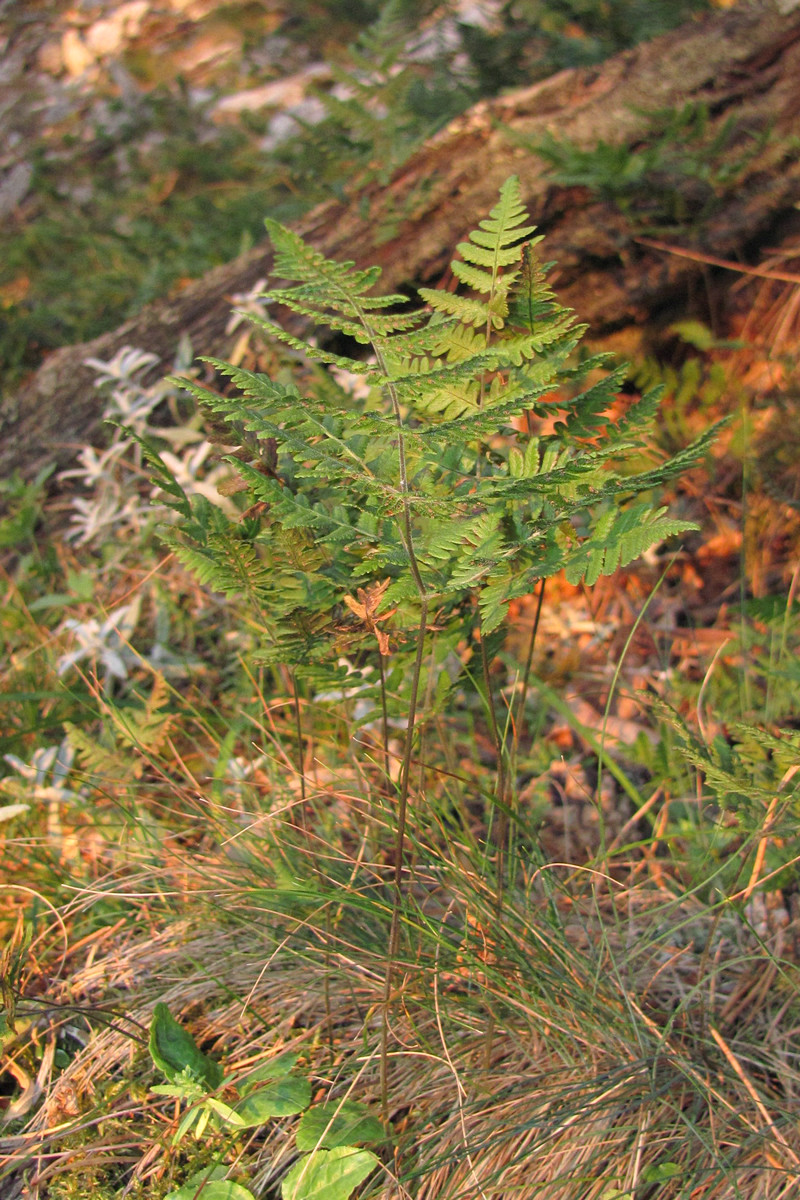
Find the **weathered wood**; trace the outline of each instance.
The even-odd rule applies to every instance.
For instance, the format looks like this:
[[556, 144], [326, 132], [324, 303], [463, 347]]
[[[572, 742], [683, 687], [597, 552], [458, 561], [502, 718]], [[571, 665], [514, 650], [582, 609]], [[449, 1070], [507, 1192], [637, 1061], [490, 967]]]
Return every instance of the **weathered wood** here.
[[[315, 209], [295, 227], [326, 255], [382, 265], [388, 290], [439, 279], [458, 239], [495, 200], [499, 186], [511, 172], [519, 174], [532, 217], [547, 236], [545, 255], [559, 264], [554, 278], [561, 301], [574, 307], [596, 337], [644, 320], [679, 296], [703, 268], [689, 258], [670, 255], [636, 241], [641, 226], [584, 188], [555, 187], [537, 154], [520, 146], [520, 138], [533, 144], [548, 131], [588, 148], [601, 140], [635, 145], [650, 125], [643, 111], [678, 108], [693, 100], [707, 104], [713, 128], [734, 116], [742, 131], [771, 130], [765, 145], [748, 164], [735, 194], [694, 229], [694, 248], [722, 257], [745, 256], [781, 227], [800, 197], [800, 156], [793, 141], [800, 130], [800, 5], [783, 14], [772, 0], [754, 0], [691, 23], [594, 68], [564, 71], [534, 86], [473, 107], [428, 142], [397, 172], [387, 187], [369, 186], [345, 204], [330, 202]], [[149, 305], [136, 317], [95, 341], [54, 352], [18, 394], [0, 401], [0, 476], [17, 467], [27, 474], [54, 457], [63, 465], [74, 453], [75, 445], [96, 436], [101, 402], [84, 360], [89, 356], [109, 359], [123, 345], [135, 346], [158, 355], [162, 372], [170, 367], [180, 334], [188, 334], [197, 353], [225, 354], [232, 293], [248, 290], [271, 270], [271, 253], [264, 243], [187, 287], [175, 298]], [[693, 181], [686, 180], [688, 205]]]

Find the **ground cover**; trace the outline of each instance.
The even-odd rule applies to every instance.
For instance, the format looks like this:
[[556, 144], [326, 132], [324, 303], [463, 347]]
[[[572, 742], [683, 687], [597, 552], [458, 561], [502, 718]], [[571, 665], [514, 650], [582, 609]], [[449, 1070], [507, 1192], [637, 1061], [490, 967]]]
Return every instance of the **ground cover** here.
[[[289, 1172], [319, 1141], [299, 1145], [300, 1101], [275, 1114], [264, 1096], [284, 1055], [295, 1055], [292, 1089], [307, 1083], [314, 1105], [360, 1102], [373, 1122], [351, 1145], [379, 1160], [357, 1195], [605, 1197], [791, 1197], [800, 1150], [796, 1127], [797, 497], [788, 416], [796, 402], [797, 305], [792, 285], [763, 279], [744, 299], [738, 324], [715, 333], [696, 324], [676, 330], [671, 363], [637, 363], [618, 388], [612, 423], [654, 382], [668, 385], [663, 419], [625, 469], [642, 471], [683, 448], [718, 416], [734, 417], [699, 464], [662, 491], [673, 516], [701, 527], [587, 589], [558, 575], [514, 599], [507, 634], [489, 645], [487, 690], [473, 618], [452, 648], [458, 685], [437, 709], [440, 671], [424, 691], [425, 720], [409, 761], [409, 810], [400, 933], [386, 998], [403, 731], [393, 710], [386, 737], [375, 679], [385, 630], [400, 716], [408, 680], [399, 617], [357, 577], [332, 609], [347, 666], [324, 685], [264, 656], [266, 615], [244, 587], [224, 599], [164, 548], [154, 523], [169, 516], [142, 446], [113, 431], [109, 445], [86, 449], [54, 502], [39, 485], [6, 480], [3, 537], [4, 761], [4, 1112], [2, 1185], [9, 1195], [194, 1196], [286, 1195]], [[245, 507], [209, 425], [175, 383], [138, 384], [147, 359], [133, 351], [94, 368], [108, 395], [108, 413], [161, 452], [160, 481], [231, 516]], [[236, 365], [333, 404], [363, 379], [334, 375], [242, 325]], [[227, 1081], [191, 1094], [148, 1049], [155, 1006], [164, 1003]], [[244, 523], [264, 521], [288, 467], [267, 441], [255, 463], [271, 497], [251, 497]], [[175, 372], [232, 404], [229, 378], [177, 346]], [[517, 434], [552, 435], [552, 422], [533, 412], [489, 447], [498, 464]], [[497, 799], [497, 776], [508, 744], [513, 805]], [[250, 1094], [261, 1121], [247, 1127], [227, 1116]], [[387, 1012], [388, 1103], [383, 1099], [379, 1051]], [[495, 833], [505, 816], [512, 835], [502, 870]], [[497, 747], [486, 695], [506, 732]]]

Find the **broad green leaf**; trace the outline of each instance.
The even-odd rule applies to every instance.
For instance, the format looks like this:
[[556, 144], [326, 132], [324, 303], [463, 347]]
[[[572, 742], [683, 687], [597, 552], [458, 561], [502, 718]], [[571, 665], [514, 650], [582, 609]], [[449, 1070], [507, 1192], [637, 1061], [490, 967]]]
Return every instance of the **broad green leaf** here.
[[681, 1173], [683, 1169], [680, 1164], [670, 1161], [666, 1161], [662, 1163], [649, 1166], [644, 1169], [642, 1173], [642, 1180], [648, 1183], [656, 1183], [663, 1182]]
[[207, 1185], [200, 1194], [197, 1200], [255, 1200], [253, 1193], [247, 1188], [233, 1181], [215, 1181]]
[[194, 1039], [171, 1014], [166, 1004], [159, 1002], [154, 1009], [150, 1027], [149, 1050], [154, 1063], [172, 1083], [182, 1071], [188, 1069], [196, 1076], [204, 1080], [212, 1090], [222, 1082], [223, 1072], [218, 1063], [200, 1051]]
[[324, 1148], [329, 1149], [342, 1146], [355, 1146], [365, 1143], [375, 1143], [383, 1140], [386, 1135], [381, 1122], [369, 1113], [366, 1107], [350, 1099], [343, 1102], [330, 1101], [313, 1107], [302, 1116], [296, 1134], [297, 1149], [304, 1152]]
[[291, 1169], [283, 1180], [281, 1192], [282, 1200], [347, 1200], [353, 1191], [371, 1172], [379, 1163], [377, 1156], [370, 1151], [356, 1150], [350, 1147], [337, 1147], [329, 1150], [319, 1150], [300, 1159]]
[[[219, 1178], [213, 1173], [221, 1170], [225, 1174], [226, 1168], [213, 1168], [208, 1173], [200, 1172], [192, 1176], [191, 1180], [179, 1189], [166, 1195], [165, 1200], [256, 1200], [252, 1192], [236, 1182]], [[213, 1179], [203, 1186], [204, 1177]]]
[[[227, 1166], [219, 1165], [208, 1167], [192, 1174], [188, 1180], [177, 1189], [170, 1192], [165, 1196], [163, 1200], [193, 1200], [200, 1195], [204, 1197], [208, 1194], [207, 1190], [209, 1182], [224, 1180], [228, 1170]], [[206, 1184], [201, 1194], [199, 1188]]]
[[260, 1082], [274, 1081], [280, 1079], [289, 1074], [298, 1061], [299, 1055], [295, 1053], [287, 1052], [276, 1057], [262, 1064], [241, 1078], [238, 1083], [238, 1091], [243, 1096], [253, 1089], [254, 1085]]
[[297, 1077], [287, 1077], [250, 1093], [237, 1104], [235, 1111], [247, 1127], [259, 1126], [272, 1119], [296, 1114], [307, 1108], [311, 1100], [311, 1085], [308, 1079]]
[[205, 1102], [208, 1109], [212, 1111], [225, 1122], [238, 1128], [243, 1128], [247, 1125], [242, 1117], [232, 1107], [213, 1097], [208, 1097]]

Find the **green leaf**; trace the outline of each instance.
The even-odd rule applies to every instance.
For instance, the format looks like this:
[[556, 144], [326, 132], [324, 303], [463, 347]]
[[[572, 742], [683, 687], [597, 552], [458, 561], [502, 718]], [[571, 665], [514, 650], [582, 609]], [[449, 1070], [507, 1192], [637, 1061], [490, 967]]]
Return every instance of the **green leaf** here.
[[295, 1066], [299, 1057], [298, 1053], [287, 1052], [267, 1061], [248, 1073], [239, 1080], [237, 1084], [240, 1095], [245, 1096], [251, 1091], [257, 1083], [274, 1081], [284, 1078]]
[[[226, 1167], [215, 1167], [206, 1172], [201, 1171], [192, 1176], [190, 1180], [180, 1188], [167, 1194], [164, 1200], [256, 1200], [252, 1192], [240, 1184], [220, 1177], [215, 1173], [220, 1171], [223, 1177], [226, 1172]], [[211, 1180], [203, 1186], [204, 1179]]]
[[696, 349], [704, 352], [709, 350], [715, 345], [715, 336], [708, 326], [698, 320], [687, 320], [674, 323], [670, 326], [670, 331], [676, 333], [684, 341]]
[[[225, 1165], [216, 1165], [201, 1170], [192, 1174], [188, 1180], [179, 1188], [170, 1192], [165, 1196], [163, 1200], [194, 1200], [202, 1194], [203, 1198], [208, 1196], [208, 1184], [213, 1181], [225, 1180], [228, 1169]], [[199, 1190], [203, 1187], [202, 1193]]]
[[241, 1129], [247, 1127], [247, 1123], [234, 1108], [213, 1097], [208, 1097], [205, 1101], [206, 1108], [212, 1111], [224, 1122], [237, 1128]]
[[159, 1002], [154, 1009], [150, 1027], [149, 1050], [154, 1063], [172, 1083], [182, 1071], [188, 1069], [195, 1076], [205, 1081], [211, 1089], [218, 1087], [223, 1078], [222, 1069], [216, 1061], [200, 1051], [194, 1039], [171, 1014], [166, 1004]]
[[[153, 1094], [167, 1096], [184, 1100], [189, 1098], [188, 1093], [194, 1088], [199, 1088], [199, 1085], [195, 1084], [176, 1083], [178, 1084], [160, 1085], [154, 1085], [149, 1089]], [[197, 1098], [204, 1098], [202, 1095]]]
[[197, 1200], [255, 1200], [253, 1193], [247, 1188], [233, 1181], [215, 1181], [207, 1185], [203, 1190]]
[[645, 1168], [642, 1173], [642, 1182], [655, 1183], [663, 1182], [680, 1174], [683, 1169], [680, 1164], [670, 1161], [666, 1161], [661, 1163], [652, 1165]]
[[172, 1145], [177, 1146], [191, 1129], [201, 1121], [204, 1115], [204, 1110], [199, 1105], [186, 1110], [172, 1139]]
[[296, 1077], [287, 1077], [250, 1093], [239, 1102], [235, 1109], [236, 1115], [242, 1119], [245, 1127], [255, 1127], [275, 1118], [297, 1114], [307, 1108], [311, 1100], [311, 1085], [308, 1079]]
[[343, 1146], [356, 1146], [363, 1143], [375, 1143], [383, 1140], [386, 1135], [381, 1122], [369, 1113], [365, 1106], [351, 1100], [341, 1102], [331, 1101], [317, 1105], [307, 1111], [301, 1119], [296, 1134], [296, 1144], [299, 1151], [313, 1151], [319, 1148], [331, 1148]]
[[329, 1150], [319, 1150], [300, 1159], [291, 1169], [283, 1180], [281, 1191], [282, 1200], [347, 1200], [353, 1191], [371, 1172], [379, 1163], [377, 1156], [370, 1151], [356, 1150], [350, 1147], [337, 1147]]

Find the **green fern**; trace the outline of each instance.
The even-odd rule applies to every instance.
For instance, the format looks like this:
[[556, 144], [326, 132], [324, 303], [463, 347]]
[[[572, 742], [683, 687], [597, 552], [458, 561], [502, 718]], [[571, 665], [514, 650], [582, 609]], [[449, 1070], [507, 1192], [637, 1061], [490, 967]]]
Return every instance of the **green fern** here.
[[[583, 331], [550, 290], [516, 177], [503, 184], [497, 204], [460, 245], [453, 271], [465, 291], [420, 290], [426, 308], [412, 311], [403, 295], [375, 293], [380, 271], [330, 261], [290, 230], [268, 219], [277, 275], [289, 282], [267, 293], [268, 299], [372, 351], [372, 363], [313, 347], [271, 322], [264, 322], [274, 337], [325, 365], [345, 366], [371, 385], [370, 398], [356, 403], [332, 384], [302, 394], [296, 386], [208, 359], [238, 390], [229, 396], [186, 383], [196, 399], [247, 441], [231, 466], [241, 477], [249, 506], [260, 505], [259, 519], [233, 522], [205, 502], [195, 501], [191, 518], [167, 540], [204, 583], [216, 589], [249, 596], [263, 618], [265, 650], [308, 642], [308, 630], [349, 620], [342, 601], [357, 580], [390, 578], [385, 604], [398, 608], [392, 622], [396, 647], [407, 647], [418, 625], [422, 600], [446, 609], [453, 621], [478, 605], [484, 634], [502, 625], [508, 602], [557, 570], [591, 583], [660, 542], [692, 528], [643, 498], [631, 507], [631, 499], [657, 488], [706, 452], [713, 430], [672, 460], [635, 476], [619, 473], [626, 454], [639, 447], [658, 407], [658, 391], [649, 392], [620, 419], [610, 416], [625, 370], [614, 371], [582, 393], [575, 390], [582, 374], [568, 360]], [[554, 432], [539, 437], [535, 424], [551, 410], [553, 390], [563, 385]], [[276, 470], [266, 472], [251, 448], [268, 442], [278, 444]], [[523, 413], [531, 416], [530, 434], [517, 429]], [[400, 652], [397, 677], [409, 676]], [[409, 572], [420, 576], [409, 594]]]
[[[229, 463], [239, 477], [247, 508], [238, 523], [200, 499], [168, 535], [169, 544], [209, 587], [246, 597], [262, 631], [261, 662], [283, 665], [320, 697], [343, 697], [342, 654], [357, 655], [360, 672], [373, 671], [376, 684], [365, 689], [382, 714], [387, 778], [390, 721], [399, 719], [406, 727], [397, 797], [391, 914], [381, 1042], [382, 1093], [387, 1111], [388, 1015], [394, 966], [400, 947], [406, 829], [412, 758], [422, 727], [416, 715], [423, 694], [439, 712], [465, 663], [450, 652], [463, 638], [479, 646], [479, 671], [473, 678], [497, 753], [495, 865], [498, 921], [504, 892], [508, 822], [513, 810], [512, 763], [492, 696], [491, 657], [511, 602], [557, 571], [590, 584], [664, 540], [695, 527], [667, 515], [649, 495], [707, 450], [711, 431], [671, 460], [634, 475], [623, 475], [626, 456], [639, 451], [657, 410], [658, 392], [649, 392], [622, 417], [612, 416], [624, 373], [615, 370], [580, 392], [587, 371], [602, 369], [602, 357], [577, 366], [569, 358], [584, 331], [549, 289], [516, 177], [502, 185], [498, 203], [461, 244], [453, 272], [461, 291], [421, 290], [424, 309], [411, 309], [402, 295], [375, 293], [380, 271], [330, 261], [290, 230], [268, 219], [277, 275], [286, 282], [265, 297], [372, 354], [369, 362], [310, 345], [276, 324], [262, 322], [275, 339], [320, 365], [343, 367], [361, 376], [368, 389], [358, 402], [329, 379], [302, 392], [297, 386], [207, 359], [238, 390], [228, 397], [192, 382], [184, 385], [240, 447]], [[556, 405], [558, 419], [546, 434], [537, 428]], [[458, 668], [444, 673], [438, 653], [457, 659]], [[426, 685], [423, 666], [436, 673]]]

